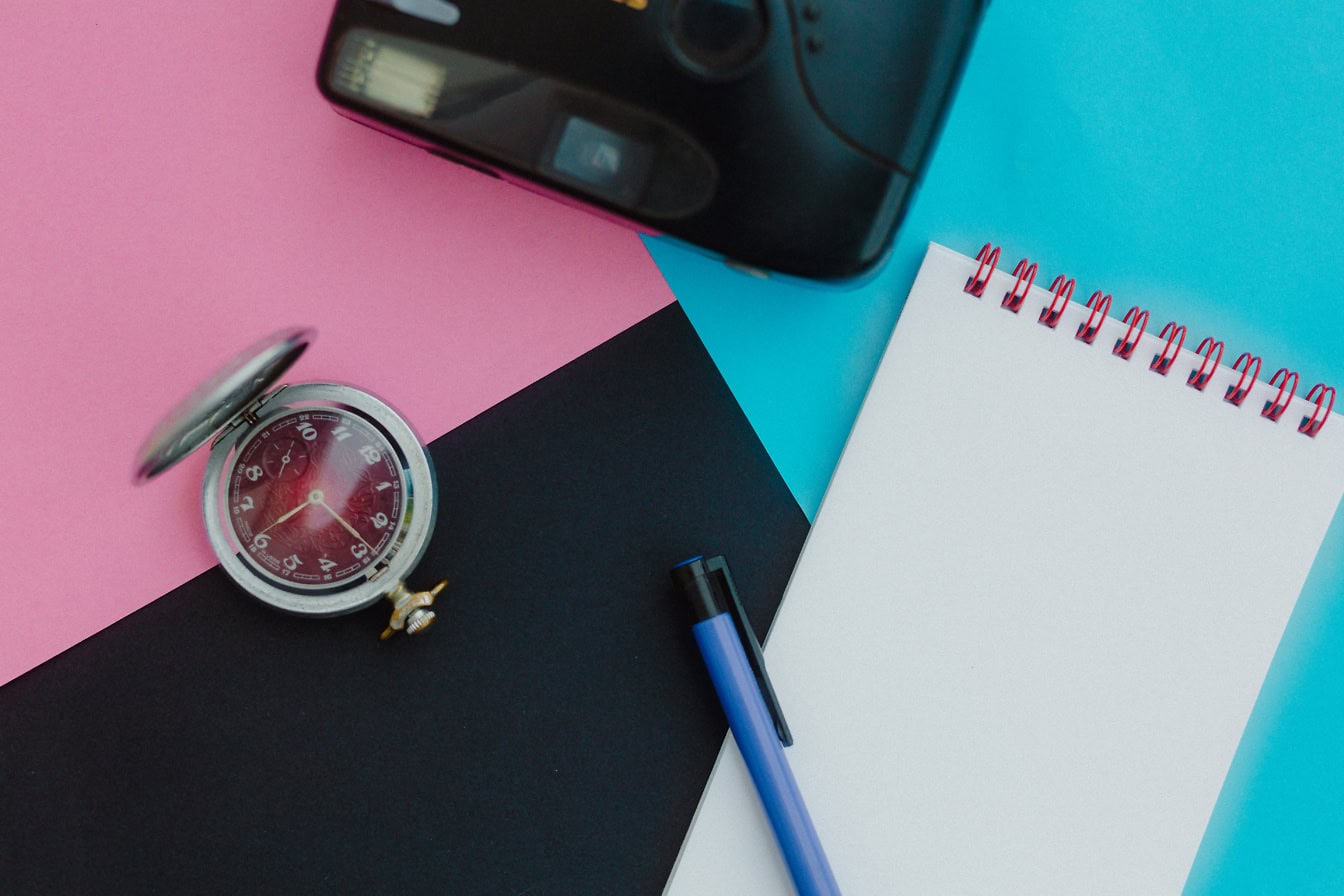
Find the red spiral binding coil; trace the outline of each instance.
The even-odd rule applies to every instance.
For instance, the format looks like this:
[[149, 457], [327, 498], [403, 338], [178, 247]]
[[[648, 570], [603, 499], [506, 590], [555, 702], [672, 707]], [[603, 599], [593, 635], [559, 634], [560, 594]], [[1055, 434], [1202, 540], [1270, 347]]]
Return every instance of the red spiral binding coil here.
[[1053, 282], [1051, 288], [1053, 293], [1050, 304], [1047, 308], [1042, 309], [1038, 318], [1039, 322], [1053, 329], [1058, 323], [1060, 317], [1068, 305], [1075, 287], [1075, 280], [1071, 278], [1066, 278], [1062, 275], [1058, 275]]
[[993, 274], [1000, 256], [1000, 248], [987, 242], [976, 256], [976, 260], [980, 263], [974, 276], [967, 280], [964, 291], [977, 297], [982, 297], [986, 285]]
[[[1260, 357], [1252, 355], [1248, 352], [1243, 352], [1233, 364], [1233, 371], [1240, 370], [1241, 375], [1236, 385], [1228, 387], [1224, 399], [1236, 406], [1241, 406], [1247, 396], [1255, 384], [1261, 369], [1262, 361]], [[1248, 374], [1250, 379], [1247, 383]]]
[[1203, 391], [1211, 378], [1217, 371], [1224, 349], [1224, 343], [1207, 336], [1199, 345], [1195, 352], [1204, 355], [1198, 370], [1192, 370], [1187, 379], [1187, 384], [1199, 391]]
[[1149, 320], [1149, 312], [1136, 305], [1130, 308], [1122, 318], [1122, 323], [1130, 324], [1128, 329], [1123, 337], [1116, 342], [1112, 350], [1113, 354], [1125, 360], [1129, 360], [1143, 335]]
[[1016, 278], [1012, 289], [1004, 295], [1000, 306], [1014, 313], [1018, 313], [1032, 286], [1038, 270], [1037, 263], [1029, 263], [1028, 259], [1024, 258], [1016, 264], [1013, 272]]
[[[1297, 430], [1311, 438], [1318, 434], [1332, 413], [1336, 392], [1334, 387], [1319, 382], [1308, 391], [1305, 400], [1314, 405], [1311, 414], [1302, 418]], [[1299, 374], [1281, 367], [1269, 380], [1269, 386], [1279, 386], [1274, 400], [1266, 401], [1260, 415], [1276, 423], [1290, 406], [1300, 384]], [[1240, 374], [1237, 382], [1226, 389], [1224, 399], [1235, 406], [1241, 406], [1254, 388], [1262, 368], [1261, 357], [1243, 352], [1233, 364], [1232, 369]], [[1199, 367], [1188, 373], [1187, 384], [1202, 392], [1217, 373], [1225, 348], [1224, 342], [1206, 336], [1195, 351], [1202, 356]], [[1112, 354], [1129, 361], [1143, 338], [1150, 320], [1150, 313], [1136, 304], [1126, 312], [1121, 321], [1128, 325], [1126, 332], [1113, 346]], [[1180, 355], [1187, 333], [1186, 327], [1173, 321], [1163, 327], [1158, 337], [1165, 340], [1162, 350], [1153, 356], [1148, 369], [1165, 376]], [[1087, 301], [1088, 318], [1077, 330], [1075, 338], [1092, 345], [1106, 321], [1114, 298], [1097, 289]], [[1034, 284], [1039, 266], [1023, 257], [1014, 268], [1014, 284], [1001, 301], [1002, 308], [1018, 313]], [[1059, 275], [1052, 282], [1050, 303], [1040, 311], [1038, 321], [1054, 330], [1070, 302], [1076, 285], [1075, 279]], [[977, 270], [966, 282], [963, 291], [980, 298], [997, 266], [1001, 248], [987, 241], [976, 256]]]
[[1333, 387], [1328, 386], [1323, 383], [1318, 383], [1310, 389], [1306, 397], [1306, 401], [1314, 401], [1315, 407], [1310, 418], [1304, 417], [1297, 431], [1314, 438], [1328, 418], [1333, 407], [1336, 391]]
[[1103, 295], [1101, 291], [1097, 289], [1088, 300], [1085, 307], [1091, 309], [1088, 319], [1078, 327], [1076, 338], [1088, 344], [1093, 344], [1099, 329], [1104, 323], [1109, 312], [1113, 299], [1110, 294]]
[[[1292, 400], [1300, 379], [1297, 373], [1286, 368], [1280, 368], [1271, 378], [1269, 382], [1270, 386], [1279, 385], [1279, 392], [1273, 400], [1266, 403], [1261, 412], [1262, 416], [1274, 422], [1278, 421]], [[1287, 389], [1287, 398], [1283, 397]], [[1282, 383], [1277, 382], [1282, 377]], [[1288, 387], [1291, 380], [1291, 388]]]
[[1155, 355], [1149, 369], [1162, 375], [1166, 375], [1182, 348], [1186, 332], [1186, 326], [1170, 322], [1163, 328], [1158, 338], [1166, 338], [1167, 342], [1160, 354]]

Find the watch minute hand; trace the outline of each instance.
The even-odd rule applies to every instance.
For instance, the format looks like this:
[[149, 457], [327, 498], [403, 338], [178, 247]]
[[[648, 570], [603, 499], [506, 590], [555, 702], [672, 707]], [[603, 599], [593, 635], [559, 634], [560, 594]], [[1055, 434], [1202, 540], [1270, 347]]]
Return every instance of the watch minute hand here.
[[289, 511], [274, 521], [264, 529], [257, 533], [259, 535], [268, 532], [269, 530], [291, 518], [314, 502], [312, 501], [311, 498], [305, 500], [302, 504]]

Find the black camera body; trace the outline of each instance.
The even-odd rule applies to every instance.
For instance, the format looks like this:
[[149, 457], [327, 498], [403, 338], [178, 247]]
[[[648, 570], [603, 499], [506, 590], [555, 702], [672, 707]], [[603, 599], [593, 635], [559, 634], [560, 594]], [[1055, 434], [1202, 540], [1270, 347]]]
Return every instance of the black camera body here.
[[840, 280], [864, 274], [883, 257], [925, 165], [987, 0], [405, 0], [337, 0], [317, 72], [320, 90], [340, 112], [448, 158], [608, 214], [647, 232], [670, 236], [745, 266], [813, 279]]

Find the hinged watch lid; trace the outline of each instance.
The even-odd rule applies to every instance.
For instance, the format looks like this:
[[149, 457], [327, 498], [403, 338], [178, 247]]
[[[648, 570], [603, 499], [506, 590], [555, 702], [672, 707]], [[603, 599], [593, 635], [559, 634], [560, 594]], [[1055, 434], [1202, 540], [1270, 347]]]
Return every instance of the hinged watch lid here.
[[174, 465], [210, 440], [233, 418], [266, 393], [305, 350], [315, 335], [315, 330], [295, 327], [276, 332], [260, 340], [238, 354], [185, 398], [163, 419], [146, 440], [138, 453], [134, 476], [136, 482], [144, 482]]

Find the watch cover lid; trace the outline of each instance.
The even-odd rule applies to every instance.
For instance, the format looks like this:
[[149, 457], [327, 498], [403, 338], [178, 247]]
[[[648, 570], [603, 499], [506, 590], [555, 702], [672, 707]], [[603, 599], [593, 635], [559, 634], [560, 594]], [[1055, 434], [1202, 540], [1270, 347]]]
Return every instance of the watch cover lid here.
[[310, 328], [292, 327], [268, 335], [237, 354], [185, 398], [155, 427], [138, 452], [133, 477], [138, 484], [147, 481], [180, 461], [210, 440], [233, 418], [266, 393], [304, 351], [316, 334]]

